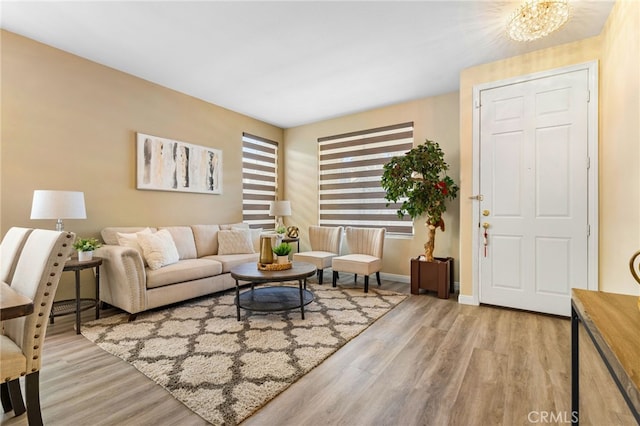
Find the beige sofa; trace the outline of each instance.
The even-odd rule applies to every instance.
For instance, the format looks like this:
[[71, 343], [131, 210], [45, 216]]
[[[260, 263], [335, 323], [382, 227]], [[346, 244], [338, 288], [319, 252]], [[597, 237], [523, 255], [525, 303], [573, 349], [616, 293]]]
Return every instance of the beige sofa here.
[[[257, 262], [259, 258], [259, 240], [260, 230], [249, 230], [247, 225], [199, 225], [152, 228], [134, 227], [109, 227], [100, 231], [105, 245], [96, 250], [95, 255], [104, 259], [100, 272], [100, 300], [132, 314], [132, 320], [137, 313], [147, 310], [232, 288], [235, 284], [228, 271], [235, 266], [247, 262]], [[156, 249], [160, 245], [162, 254], [159, 263], [152, 242]]]

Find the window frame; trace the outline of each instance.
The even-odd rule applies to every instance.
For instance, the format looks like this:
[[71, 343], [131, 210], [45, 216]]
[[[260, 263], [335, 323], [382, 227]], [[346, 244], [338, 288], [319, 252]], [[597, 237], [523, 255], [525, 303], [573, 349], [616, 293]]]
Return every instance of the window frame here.
[[252, 228], [272, 229], [274, 225], [274, 218], [269, 215], [270, 202], [276, 201], [278, 192], [278, 174], [279, 146], [278, 142], [244, 132], [243, 131], [242, 139], [242, 220]]
[[398, 218], [397, 211], [403, 202], [390, 203], [384, 198], [386, 194], [380, 183], [383, 172], [383, 166], [395, 156], [402, 155], [413, 148], [414, 139], [413, 130], [413, 121], [336, 135], [318, 138], [318, 178], [319, 186], [318, 197], [319, 225], [327, 226], [385, 227], [388, 235], [409, 237], [414, 235], [413, 219], [406, 215], [402, 218]]

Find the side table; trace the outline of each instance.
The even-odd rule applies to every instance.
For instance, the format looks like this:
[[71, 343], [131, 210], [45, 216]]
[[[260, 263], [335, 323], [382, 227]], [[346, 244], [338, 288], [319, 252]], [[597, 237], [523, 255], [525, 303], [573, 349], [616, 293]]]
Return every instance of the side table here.
[[[103, 260], [99, 257], [94, 257], [88, 261], [79, 261], [76, 256], [67, 261], [62, 271], [75, 271], [75, 300], [66, 300], [53, 302], [50, 318], [51, 323], [54, 324], [54, 317], [75, 313], [76, 315], [76, 334], [80, 334], [81, 330], [80, 319], [82, 311], [95, 307], [96, 309], [96, 319], [100, 318], [100, 303], [99, 290], [100, 266]], [[80, 271], [95, 268], [95, 299], [80, 298]]]
[[282, 242], [287, 243], [297, 243], [297, 252], [299, 252], [300, 251], [299, 246], [300, 237], [287, 237], [285, 236], [282, 241]]

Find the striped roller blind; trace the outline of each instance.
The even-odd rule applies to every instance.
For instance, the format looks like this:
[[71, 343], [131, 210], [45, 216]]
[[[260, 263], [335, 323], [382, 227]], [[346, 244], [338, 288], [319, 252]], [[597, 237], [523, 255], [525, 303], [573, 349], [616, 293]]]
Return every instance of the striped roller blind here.
[[243, 199], [243, 222], [248, 224], [253, 228], [265, 228], [272, 229], [274, 225], [274, 218], [269, 215], [269, 202], [276, 200], [277, 183], [278, 143], [267, 139], [245, 133], [243, 133], [242, 142], [243, 161], [242, 165]]
[[413, 222], [410, 217], [398, 218], [397, 211], [401, 203], [386, 205], [385, 193], [380, 184], [384, 164], [388, 162], [392, 157], [401, 155], [413, 148], [413, 122], [399, 124], [327, 137], [319, 138], [319, 172], [320, 192], [319, 197], [320, 225], [329, 226], [385, 227], [388, 233], [413, 235]]

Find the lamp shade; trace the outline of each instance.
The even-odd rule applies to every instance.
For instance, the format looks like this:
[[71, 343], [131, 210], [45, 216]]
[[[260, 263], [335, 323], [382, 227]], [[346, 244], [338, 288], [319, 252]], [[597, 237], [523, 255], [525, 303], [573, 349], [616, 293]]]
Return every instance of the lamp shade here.
[[71, 191], [41, 190], [35, 190], [33, 197], [31, 215], [31, 219], [86, 219], [86, 212], [83, 192]]
[[287, 216], [291, 216], [291, 205], [289, 201], [272, 201], [270, 205], [269, 215], [277, 217]]

